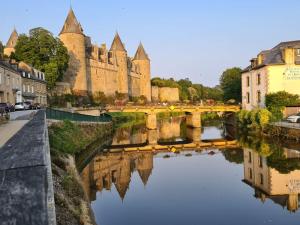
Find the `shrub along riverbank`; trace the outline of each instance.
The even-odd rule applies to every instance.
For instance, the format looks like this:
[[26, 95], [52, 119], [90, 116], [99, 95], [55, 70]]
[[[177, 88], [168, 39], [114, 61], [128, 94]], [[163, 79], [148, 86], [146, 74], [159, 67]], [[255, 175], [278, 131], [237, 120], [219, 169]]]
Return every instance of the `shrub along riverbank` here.
[[89, 200], [84, 191], [78, 171], [75, 164], [75, 154], [77, 154], [84, 151], [95, 143], [101, 141], [105, 141], [112, 136], [112, 124], [88, 123], [73, 123], [69, 121], [64, 121], [59, 123], [55, 123], [49, 126], [49, 138], [51, 153], [53, 179], [54, 181], [55, 203], [56, 210], [57, 224], [66, 225], [96, 225], [92, 210], [91, 211]]

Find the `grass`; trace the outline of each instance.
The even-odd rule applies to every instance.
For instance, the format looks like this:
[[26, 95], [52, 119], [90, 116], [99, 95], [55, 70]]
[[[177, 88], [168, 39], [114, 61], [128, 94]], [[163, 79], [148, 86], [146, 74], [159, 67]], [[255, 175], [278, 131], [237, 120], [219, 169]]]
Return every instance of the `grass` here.
[[146, 117], [145, 113], [134, 113], [118, 112], [114, 112], [112, 113], [108, 113], [112, 118], [114, 126], [115, 127], [125, 127], [132, 126], [132, 125], [145, 123], [146, 119]]
[[73, 155], [83, 150], [91, 144], [100, 138], [104, 138], [112, 132], [111, 125], [109, 124], [101, 124], [79, 125], [66, 120], [61, 123], [55, 124], [49, 127], [49, 139], [51, 151], [62, 153], [71, 154]]

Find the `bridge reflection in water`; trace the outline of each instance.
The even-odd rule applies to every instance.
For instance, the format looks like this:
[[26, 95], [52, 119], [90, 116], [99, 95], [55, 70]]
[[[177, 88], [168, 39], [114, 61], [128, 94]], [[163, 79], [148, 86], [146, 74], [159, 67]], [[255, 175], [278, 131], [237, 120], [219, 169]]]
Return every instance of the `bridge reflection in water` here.
[[201, 149], [206, 147], [210, 147], [217, 146], [221, 148], [228, 147], [237, 147], [237, 141], [233, 140], [226, 136], [221, 134], [217, 137], [211, 137], [208, 139], [202, 139], [201, 135], [206, 127], [198, 128], [187, 127], [185, 121], [183, 117], [177, 117], [166, 120], [163, 120], [158, 123], [157, 129], [150, 130], [143, 126], [139, 126], [128, 128], [121, 128], [117, 130], [114, 136], [112, 144], [108, 149], [110, 152], [135, 151], [149, 151], [170, 150], [175, 149], [179, 150], [192, 149]]

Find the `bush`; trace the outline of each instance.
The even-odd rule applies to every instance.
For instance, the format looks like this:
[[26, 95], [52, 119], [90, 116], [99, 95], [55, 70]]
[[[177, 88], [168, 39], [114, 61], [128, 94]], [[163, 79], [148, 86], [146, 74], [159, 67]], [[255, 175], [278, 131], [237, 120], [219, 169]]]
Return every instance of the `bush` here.
[[270, 112], [266, 109], [256, 109], [249, 111], [245, 110], [241, 110], [238, 114], [238, 122], [241, 127], [249, 128], [251, 129], [260, 130], [264, 129], [267, 124], [269, 123], [272, 118], [272, 113]]

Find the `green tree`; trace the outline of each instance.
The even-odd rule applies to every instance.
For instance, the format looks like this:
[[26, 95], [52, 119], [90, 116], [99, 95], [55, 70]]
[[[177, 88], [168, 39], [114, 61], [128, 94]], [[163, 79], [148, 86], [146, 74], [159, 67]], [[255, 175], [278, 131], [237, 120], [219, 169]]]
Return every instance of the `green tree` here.
[[237, 101], [237, 102], [241, 102], [241, 74], [242, 70], [240, 68], [234, 67], [235, 68], [231, 68], [224, 71], [220, 78], [220, 84], [221, 88], [223, 91], [223, 95], [224, 101], [229, 101], [227, 100], [233, 99]]
[[1, 41], [0, 42], [0, 58], [1, 60], [4, 56], [4, 47]]
[[273, 120], [278, 120], [282, 119], [283, 115], [282, 112], [285, 106], [292, 105], [296, 105], [300, 103], [300, 100], [298, 95], [291, 94], [285, 91], [279, 91], [279, 92], [267, 94], [265, 98], [265, 101], [267, 109], [271, 112], [273, 116]]
[[46, 76], [47, 86], [51, 89], [55, 84], [55, 82], [61, 80], [65, 71], [67, 70], [69, 58], [68, 52], [66, 48], [60, 40], [52, 35], [52, 33], [43, 28], [35, 28], [30, 31], [29, 36], [23, 34], [19, 36], [18, 41], [15, 48], [16, 50], [12, 57], [18, 61], [23, 61], [44, 72]]

